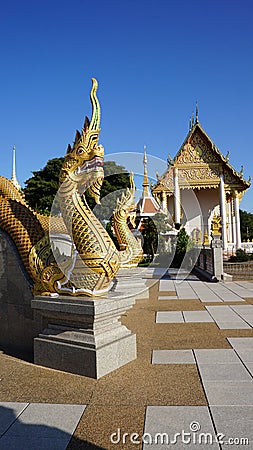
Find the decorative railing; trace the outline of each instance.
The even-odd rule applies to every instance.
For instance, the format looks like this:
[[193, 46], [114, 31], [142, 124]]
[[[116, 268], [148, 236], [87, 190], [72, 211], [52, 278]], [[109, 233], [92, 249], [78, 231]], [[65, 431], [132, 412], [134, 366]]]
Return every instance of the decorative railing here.
[[241, 244], [241, 248], [247, 253], [253, 253], [253, 242], [252, 242], [246, 241], [248, 242], [242, 242]]
[[229, 274], [233, 275], [233, 279], [237, 278], [243, 279], [241, 278], [248, 279], [253, 279], [253, 261], [250, 261], [246, 262], [224, 262], [224, 271]]
[[213, 257], [211, 247], [207, 249], [201, 249], [198, 260], [196, 265], [200, 268], [205, 271], [211, 275], [214, 275]]

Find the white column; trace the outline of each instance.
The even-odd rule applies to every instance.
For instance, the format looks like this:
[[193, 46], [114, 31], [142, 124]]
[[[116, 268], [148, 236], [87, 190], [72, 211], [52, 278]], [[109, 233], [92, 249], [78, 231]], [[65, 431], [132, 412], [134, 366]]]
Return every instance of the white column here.
[[176, 223], [180, 223], [180, 208], [181, 210], [180, 201], [180, 191], [178, 179], [178, 169], [176, 168], [175, 167], [173, 172], [174, 190], [174, 222]]
[[226, 197], [224, 183], [224, 177], [222, 172], [220, 175], [220, 209], [222, 224], [222, 235], [223, 249], [227, 249], [227, 242], [226, 223]]
[[235, 226], [236, 236], [236, 240], [235, 245], [236, 243], [236, 249], [242, 248], [241, 247], [241, 237], [240, 224], [239, 205], [239, 197], [237, 192], [236, 191], [234, 198], [234, 202], [235, 220]]
[[232, 220], [231, 216], [232, 218], [231, 207], [231, 200], [230, 200], [227, 205], [228, 211], [228, 242], [231, 243], [233, 242], [232, 233]]
[[162, 208], [163, 212], [167, 214], [167, 196], [164, 190], [162, 193]]

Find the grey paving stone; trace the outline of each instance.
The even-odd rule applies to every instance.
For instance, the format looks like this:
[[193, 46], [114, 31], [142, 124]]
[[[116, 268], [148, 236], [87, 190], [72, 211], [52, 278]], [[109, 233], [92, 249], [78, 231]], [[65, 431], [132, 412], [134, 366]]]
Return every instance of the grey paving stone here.
[[206, 308], [213, 318], [220, 329], [250, 329], [251, 327], [234, 311], [227, 305], [223, 305], [221, 306], [206, 306]]
[[156, 323], [184, 323], [182, 312], [178, 311], [158, 311], [156, 315]]
[[[174, 448], [179, 450], [186, 449], [193, 449], [201, 450], [205, 449], [212, 450], [216, 450], [220, 448], [215, 441], [215, 433], [208, 407], [204, 406], [147, 406], [145, 426], [143, 439], [144, 441], [143, 450], [153, 449], [162, 450], [166, 448]], [[209, 433], [213, 442], [212, 446], [209, 439], [208, 444], [203, 444], [203, 437], [201, 441], [200, 433]], [[163, 436], [164, 440], [161, 444], [161, 433], [165, 433]], [[168, 439], [166, 443], [166, 436]], [[195, 441], [193, 444], [193, 438]]]
[[239, 363], [239, 359], [233, 349], [194, 349], [195, 356], [198, 364], [215, 364], [234, 363]]
[[247, 362], [245, 362], [245, 364], [247, 368], [250, 372], [253, 378], [253, 363]]
[[179, 299], [198, 299], [198, 296], [192, 288], [190, 284], [186, 281], [177, 281], [179, 282], [175, 282], [175, 288]]
[[171, 291], [175, 291], [175, 287], [174, 282], [173, 280], [160, 280], [159, 285], [159, 291], [166, 291], [170, 292]]
[[243, 298], [252, 298], [253, 296], [253, 292], [250, 290], [242, 286], [241, 286], [235, 282], [226, 282], [225, 284], [226, 288], [230, 289], [233, 292]]
[[244, 363], [253, 363], [253, 349], [251, 348], [240, 348], [236, 349], [236, 352], [241, 359]]
[[152, 364], [195, 364], [195, 361], [192, 350], [153, 350], [152, 359]]
[[0, 402], [0, 436], [4, 434], [7, 430], [14, 422], [17, 418], [28, 405], [28, 403], [3, 402]]
[[220, 329], [251, 329], [251, 326], [246, 323], [246, 322], [242, 320], [234, 321], [221, 321], [215, 320], [217, 325]]
[[[215, 424], [217, 432], [225, 435], [224, 439], [225, 443], [230, 438], [248, 438], [251, 442], [251, 446], [247, 445], [243, 446], [235, 445], [234, 448], [239, 448], [252, 449], [253, 433], [253, 406], [211, 406], [211, 411]], [[224, 444], [227, 446], [223, 448], [229, 448], [229, 445]]]
[[185, 322], [211, 322], [215, 321], [213, 319], [207, 311], [183, 311], [183, 315], [185, 320]]
[[167, 301], [174, 300], [178, 300], [178, 297], [176, 296], [158, 296], [158, 300], [167, 300], [165, 301], [169, 300]]
[[72, 436], [66, 433], [62, 433], [65, 435], [62, 439], [49, 437], [43, 438], [45, 437], [34, 438], [30, 436], [12, 437], [8, 434], [4, 436], [0, 439], [0, 446], [1, 450], [66, 450], [68, 444]]
[[247, 281], [238, 281], [240, 280], [236, 281], [236, 285], [237, 284], [241, 286], [250, 291], [253, 291], [253, 282]]
[[219, 382], [215, 381], [207, 381], [203, 380], [203, 382], [209, 405], [221, 406], [228, 405], [238, 405], [236, 406], [245, 405], [253, 405], [253, 381], [233, 382], [229, 382], [223, 381]]
[[[47, 435], [48, 436], [52, 435], [50, 429], [55, 428], [52, 432], [53, 436], [57, 438], [57, 430], [72, 434], [75, 429], [78, 422], [85, 409], [86, 405], [49, 404], [43, 403], [31, 403], [20, 416], [18, 421], [16, 421], [9, 431], [10, 434], [15, 435], [25, 435], [31, 427], [31, 425], [42, 425], [49, 428]], [[34, 433], [39, 436], [41, 432], [35, 428]]]
[[200, 364], [199, 367], [200, 374], [204, 384], [209, 381], [227, 381], [225, 382], [234, 381], [248, 381], [253, 380], [251, 376], [240, 361], [235, 364], [228, 363], [226, 364]]
[[217, 297], [217, 298], [212, 297], [206, 298], [205, 296], [201, 296], [203, 297], [200, 297], [200, 301], [203, 303], [223, 303], [222, 300]]
[[222, 302], [221, 298], [216, 295], [211, 289], [210, 290], [207, 284], [206, 286], [203, 282], [199, 281], [201, 282], [189, 282], [190, 285], [197, 295], [201, 302]]
[[204, 292], [203, 294], [199, 293], [198, 292], [198, 296], [201, 302], [204, 303], [223, 303], [221, 299], [217, 296], [215, 298], [215, 294], [213, 295], [206, 295]]
[[[235, 302], [239, 302], [244, 300], [239, 296], [233, 292], [229, 289], [226, 288], [225, 284], [220, 282], [221, 283], [209, 283], [208, 286], [210, 289], [224, 301]], [[207, 285], [207, 283], [204, 284]]]
[[249, 348], [253, 350], [253, 338], [251, 337], [246, 337], [244, 338], [241, 337], [237, 338], [227, 338], [227, 339], [232, 346], [233, 347], [237, 350], [238, 349], [244, 349]]
[[252, 326], [253, 326], [253, 305], [235, 305], [230, 307], [244, 320], [249, 324]]
[[21, 413], [17, 419], [0, 439], [0, 446], [1, 450], [19, 450], [65, 450], [72, 435], [85, 409], [86, 405], [71, 405], [53, 404], [31, 403]]

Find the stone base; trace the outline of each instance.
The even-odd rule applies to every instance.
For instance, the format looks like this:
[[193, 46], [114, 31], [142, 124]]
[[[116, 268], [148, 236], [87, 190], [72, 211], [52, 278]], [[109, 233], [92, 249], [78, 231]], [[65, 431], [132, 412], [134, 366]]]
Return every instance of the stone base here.
[[32, 308], [42, 315], [45, 328], [34, 340], [34, 362], [40, 365], [98, 379], [116, 369], [128, 363], [136, 358], [136, 336], [118, 321], [122, 314], [133, 305], [135, 301], [134, 297], [122, 298], [120, 293], [109, 293], [106, 298], [96, 299], [92, 298], [59, 296], [57, 298], [38, 296], [32, 300]]
[[[110, 342], [103, 346], [95, 348], [89, 348], [85, 342], [82, 342], [82, 332], [75, 330], [67, 331], [69, 337], [65, 338], [65, 331], [58, 329], [52, 329], [48, 328], [34, 340], [34, 357], [35, 363], [41, 365], [64, 371], [98, 379], [116, 369], [128, 363], [136, 358], [136, 335], [130, 334], [117, 340]], [[53, 334], [57, 331], [57, 335]]]

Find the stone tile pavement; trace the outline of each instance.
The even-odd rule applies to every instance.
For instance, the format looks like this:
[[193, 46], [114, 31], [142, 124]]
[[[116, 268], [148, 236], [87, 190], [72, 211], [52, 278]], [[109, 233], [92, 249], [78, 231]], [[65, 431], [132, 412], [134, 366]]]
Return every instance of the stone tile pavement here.
[[[211, 283], [199, 281], [197, 278], [193, 280], [183, 280], [183, 281], [171, 279], [164, 279], [160, 280], [159, 291], [161, 293], [165, 291], [172, 292], [176, 292], [176, 299], [194, 299], [198, 298], [200, 301], [205, 303], [210, 302], [244, 302], [246, 298], [253, 298], [253, 290], [250, 282], [241, 282]], [[170, 300], [169, 296], [166, 296], [165, 300]], [[158, 300], [162, 300], [162, 296], [160, 295]], [[175, 299], [173, 295], [172, 299]]]
[[240, 444], [239, 448], [253, 448], [253, 381], [252, 362], [253, 338], [234, 338], [228, 339], [234, 349], [204, 349], [182, 350], [153, 350], [152, 364], [197, 364], [202, 383], [208, 402], [208, 407], [171, 406], [155, 407], [147, 407], [145, 429], [147, 445], [143, 448], [164, 448], [164, 443], [170, 444], [172, 448], [190, 448], [189, 444], [198, 449], [208, 448], [213, 449], [227, 448], [234, 443]]
[[253, 326], [253, 305], [234, 306], [224, 305], [218, 306], [205, 306], [207, 311], [158, 311], [156, 314], [156, 323], [188, 323], [192, 322], [194, 323], [215, 322], [220, 329], [251, 329]]
[[[9, 390], [5, 398], [13, 398], [10, 389], [17, 389], [17, 401], [1, 401], [0, 406], [0, 450], [37, 450], [130, 449], [136, 448], [145, 450], [149, 448], [160, 449], [212, 449], [245, 448], [253, 450], [253, 307], [247, 299], [253, 299], [253, 283], [245, 282], [208, 284], [191, 277], [183, 280], [161, 279], [156, 291], [147, 299], [138, 301], [129, 316], [128, 326], [139, 338], [137, 361], [96, 382], [83, 377], [67, 376], [62, 385], [52, 387], [46, 383], [48, 375], [57, 378], [57, 373], [38, 367], [37, 381], [24, 382], [31, 366], [21, 367], [21, 381], [29, 392], [26, 397], [42, 400], [22, 401], [26, 396], [26, 392], [19, 393], [14, 378], [15, 359], [11, 360], [9, 372], [4, 370], [4, 382]], [[108, 434], [113, 428], [115, 440], [119, 429], [121, 434], [118, 443], [110, 442]], [[44, 382], [49, 392], [37, 394]], [[122, 434], [136, 431], [135, 437], [129, 434], [124, 444]], [[159, 305], [168, 305], [164, 307], [159, 312]], [[211, 347], [210, 340], [215, 343], [215, 348]], [[218, 348], [221, 341], [225, 348]], [[54, 396], [53, 389], [59, 390]], [[88, 394], [82, 394], [85, 388]], [[136, 428], [130, 427], [134, 422]], [[192, 342], [200, 344], [194, 346]]]
[[0, 402], [0, 450], [65, 450], [87, 405], [69, 405], [57, 404], [35, 403]]
[[[253, 449], [253, 337], [234, 338], [227, 338], [233, 349], [224, 349], [152, 350], [152, 364], [196, 364], [209, 406], [177, 406], [148, 406], [146, 415], [145, 430], [147, 434], [147, 442], [143, 448], [154, 448], [163, 449], [165, 444], [175, 448], [224, 449], [231, 445]], [[197, 298], [204, 303], [222, 303], [216, 306], [205, 305], [205, 311], [156, 311], [156, 324], [172, 324], [215, 322], [220, 329], [251, 329], [253, 325], [253, 306], [248, 304], [234, 305], [234, 302], [245, 302], [245, 298], [253, 298], [252, 284], [248, 282], [232, 283], [206, 283], [195, 280], [191, 281], [187, 280], [178, 283], [174, 280], [160, 280], [158, 300], [170, 300], [193, 299]], [[160, 295], [168, 291], [177, 295]], [[203, 441], [199, 442], [200, 433], [202, 433]], [[233, 304], [224, 306], [225, 301]]]

